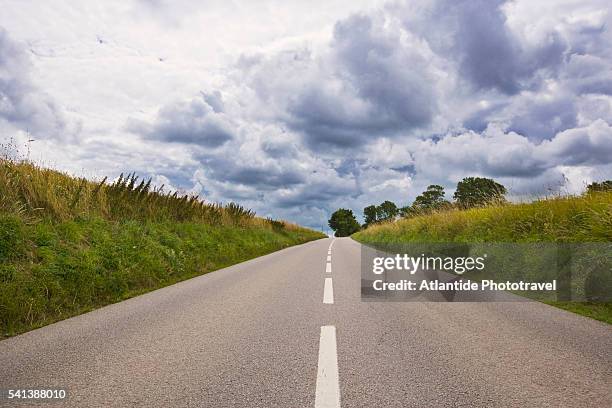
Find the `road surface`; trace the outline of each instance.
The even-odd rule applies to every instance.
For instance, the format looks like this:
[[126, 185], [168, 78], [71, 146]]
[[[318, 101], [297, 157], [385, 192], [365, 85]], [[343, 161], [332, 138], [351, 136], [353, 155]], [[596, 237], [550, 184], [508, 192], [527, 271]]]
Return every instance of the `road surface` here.
[[[0, 342], [0, 388], [67, 388], [68, 398], [51, 406], [106, 407], [340, 407], [597, 407], [612, 406], [612, 326], [538, 303], [444, 303], [360, 302], [360, 245], [348, 238], [333, 240], [325, 239], [287, 249], [131, 299]], [[3, 398], [0, 403], [6, 406], [20, 406]]]

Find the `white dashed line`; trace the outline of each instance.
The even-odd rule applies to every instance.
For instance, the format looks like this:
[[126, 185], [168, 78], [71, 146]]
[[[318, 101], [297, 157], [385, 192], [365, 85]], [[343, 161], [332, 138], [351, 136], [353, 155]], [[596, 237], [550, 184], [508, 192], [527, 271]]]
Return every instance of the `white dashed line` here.
[[331, 255], [328, 255], [327, 258], [327, 262], [331, 262]]
[[332, 271], [331, 264], [332, 263], [328, 262], [326, 264], [326, 273], [331, 273]]
[[332, 278], [325, 278], [324, 289], [323, 303], [326, 304], [334, 304], [333, 287]]
[[337, 356], [336, 337], [336, 330], [335, 326], [321, 326], [320, 341], [318, 361], [318, 369], [316, 387], [315, 404], [315, 408], [340, 408], [340, 395]]

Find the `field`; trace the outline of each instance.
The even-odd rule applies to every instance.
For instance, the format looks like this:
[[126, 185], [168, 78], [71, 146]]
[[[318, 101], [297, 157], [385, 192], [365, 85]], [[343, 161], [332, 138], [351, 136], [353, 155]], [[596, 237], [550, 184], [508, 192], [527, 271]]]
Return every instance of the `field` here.
[[[453, 209], [372, 226], [353, 235], [354, 239], [365, 244], [382, 243], [435, 243], [440, 242], [473, 243], [603, 243], [612, 242], [612, 192], [600, 192], [581, 196], [559, 197], [539, 200], [529, 203], [509, 204], [464, 210]], [[612, 303], [546, 302], [556, 306], [612, 324]]]
[[152, 188], [150, 183], [133, 175], [122, 176], [111, 184], [103, 180], [96, 182], [76, 178], [26, 162], [18, 162], [2, 159], [0, 166], [0, 338], [13, 335], [111, 303], [283, 248], [323, 237], [323, 234], [282, 221], [262, 218], [236, 204], [221, 205], [205, 203], [197, 198]]

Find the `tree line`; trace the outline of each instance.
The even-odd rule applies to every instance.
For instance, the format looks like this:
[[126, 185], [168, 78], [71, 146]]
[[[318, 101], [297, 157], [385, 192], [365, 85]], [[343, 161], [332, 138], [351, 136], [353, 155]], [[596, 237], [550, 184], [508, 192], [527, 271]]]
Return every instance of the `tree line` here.
[[[411, 205], [399, 207], [394, 203], [387, 200], [378, 205], [369, 205], [363, 209], [364, 217], [364, 224], [360, 226], [352, 210], [342, 208], [335, 211], [327, 222], [337, 237], [348, 236], [373, 224], [395, 220], [399, 217], [407, 218], [455, 208], [464, 209], [502, 204], [506, 202], [505, 196], [507, 192], [506, 187], [490, 178], [472, 177], [467, 177], [458, 182], [452, 202], [445, 199], [444, 187], [437, 185], [429, 185], [426, 190], [416, 197]], [[599, 183], [595, 182], [588, 185], [585, 193], [589, 194], [604, 191], [612, 191], [612, 180], [608, 180]]]

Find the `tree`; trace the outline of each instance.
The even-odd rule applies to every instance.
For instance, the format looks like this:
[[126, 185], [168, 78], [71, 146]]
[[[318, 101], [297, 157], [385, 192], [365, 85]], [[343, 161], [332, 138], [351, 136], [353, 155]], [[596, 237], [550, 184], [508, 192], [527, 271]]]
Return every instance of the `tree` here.
[[386, 200], [378, 206], [372, 205], [368, 206], [364, 208], [364, 228], [377, 222], [392, 220], [399, 214], [399, 210], [396, 204], [388, 200]]
[[412, 206], [406, 206], [399, 208], [399, 216], [405, 218], [412, 217], [410, 216], [416, 215]]
[[488, 205], [488, 204], [505, 201], [504, 196], [507, 192], [505, 187], [491, 179], [476, 177], [468, 177], [465, 178], [457, 184], [457, 188], [453, 196], [457, 204], [461, 208], [469, 208]]
[[450, 206], [450, 203], [444, 199], [445, 194], [443, 186], [437, 185], [429, 185], [425, 191], [421, 195], [417, 196], [412, 206], [412, 212], [417, 213], [425, 213], [440, 209], [447, 206]]
[[393, 220], [398, 214], [399, 210], [395, 203], [387, 200], [382, 203], [376, 208], [377, 218], [378, 221], [382, 221]]
[[591, 194], [597, 192], [599, 192], [612, 191], [612, 180], [607, 180], [599, 183], [598, 182], [594, 182], [588, 185], [587, 188], [587, 194]]
[[350, 236], [352, 234], [359, 231], [360, 227], [351, 209], [344, 209], [342, 208], [335, 211], [330, 218], [328, 222], [329, 226], [335, 231], [335, 236], [338, 237]]
[[363, 211], [364, 213], [364, 224], [366, 227], [373, 224], [377, 222], [377, 208], [374, 204], [369, 206], [365, 207]]

